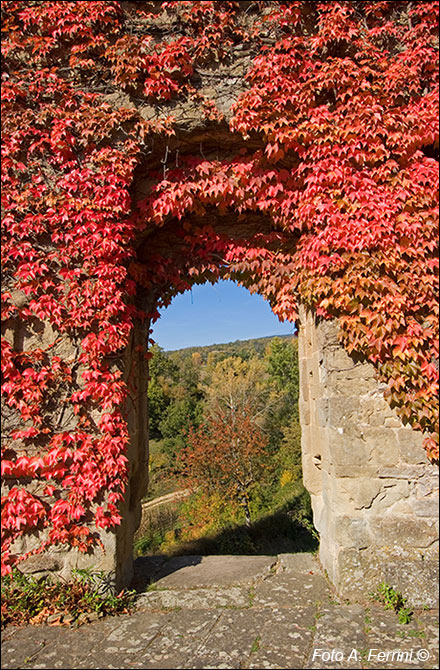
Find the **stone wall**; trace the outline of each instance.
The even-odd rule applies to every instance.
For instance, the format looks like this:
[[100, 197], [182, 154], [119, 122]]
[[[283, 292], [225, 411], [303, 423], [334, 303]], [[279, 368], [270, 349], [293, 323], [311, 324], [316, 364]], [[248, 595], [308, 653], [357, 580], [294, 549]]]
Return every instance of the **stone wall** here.
[[[112, 366], [123, 370], [130, 394], [126, 402], [125, 411], [130, 439], [127, 455], [129, 460], [129, 474], [126, 497], [120, 509], [123, 520], [115, 532], [94, 528], [105, 550], [97, 546], [93, 554], [84, 554], [65, 545], [49, 546], [43, 553], [33, 555], [18, 565], [22, 572], [38, 576], [49, 573], [68, 580], [75, 568], [89, 568], [106, 573], [108, 583], [118, 591], [131, 582], [133, 567], [133, 537], [141, 519], [141, 499], [146, 493], [148, 482], [148, 420], [147, 393], [148, 365], [145, 354], [148, 335], [149, 321], [135, 323], [129, 344], [123, 356], [114, 360]], [[52, 352], [73, 364], [77, 355], [77, 343], [66, 333], [61, 334], [49, 325], [36, 319], [26, 322], [17, 319], [11, 319], [4, 324], [2, 335], [18, 351], [52, 347]], [[54, 432], [75, 429], [77, 419], [72, 409], [66, 410], [60, 392], [56, 400], [44, 408], [50, 417]], [[36, 549], [47, 537], [47, 532], [43, 529], [21, 537], [12, 544], [11, 553], [21, 555]], [[2, 401], [2, 438], [9, 437], [12, 431], [22, 427], [19, 415]], [[26, 487], [33, 494], [42, 495], [45, 484], [44, 480], [29, 481]], [[2, 495], [6, 495], [9, 489], [17, 484], [14, 478], [4, 477], [2, 481]], [[19, 454], [33, 455], [39, 453], [36, 445], [32, 451], [20, 443], [14, 442]], [[21, 292], [16, 291], [13, 296], [18, 306], [26, 306], [27, 299]], [[82, 387], [82, 367], [77, 365], [75, 381], [77, 390]], [[147, 312], [151, 307], [153, 298], [149, 296], [150, 303], [144, 297], [141, 307]], [[99, 415], [94, 409], [90, 415], [97, 424]]]
[[384, 399], [383, 389], [376, 379], [373, 365], [350, 357], [338, 342], [338, 328], [336, 322], [316, 321], [311, 313], [302, 309], [299, 335], [300, 401], [304, 482], [311, 495], [315, 525], [321, 536], [320, 560], [341, 595], [351, 599], [375, 590], [383, 579], [408, 597], [413, 606], [426, 604], [435, 605], [438, 598], [438, 467], [428, 463], [422, 444], [422, 435], [403, 424]]
[[[315, 524], [321, 536], [320, 560], [341, 595], [350, 598], [362, 596], [374, 590], [383, 579], [410, 598], [412, 605], [433, 604], [437, 601], [438, 497], [437, 467], [429, 464], [422, 446], [422, 435], [404, 426], [386, 402], [372, 366], [349, 356], [338, 342], [335, 322], [315, 321], [311, 313], [302, 310], [299, 338], [300, 375], [300, 403], [304, 480], [311, 495]], [[92, 567], [106, 572], [117, 590], [130, 583], [132, 572], [132, 553], [133, 537], [141, 517], [141, 499], [146, 490], [148, 453], [147, 362], [140, 347], [147, 339], [148, 323], [136, 325], [124, 358], [115, 364], [123, 367], [131, 392], [126, 409], [131, 440], [128, 453], [130, 468], [126, 499], [121, 509], [123, 520], [116, 533], [99, 531], [106, 552], [99, 549], [92, 555], [82, 555], [63, 546], [50, 548], [44, 554], [32, 556], [20, 566], [23, 571], [39, 574], [49, 571], [68, 579], [73, 567]], [[58, 336], [47, 325], [13, 322], [6, 327], [5, 336], [17, 349], [51, 344]], [[23, 553], [34, 547], [38, 537], [27, 537], [15, 543], [15, 552]], [[57, 353], [66, 357], [75, 353], [67, 336], [56, 343]], [[6, 432], [14, 427], [17, 418], [5, 407], [3, 428]], [[68, 429], [74, 417], [62, 416], [62, 429]], [[30, 491], [37, 485], [29, 482]]]

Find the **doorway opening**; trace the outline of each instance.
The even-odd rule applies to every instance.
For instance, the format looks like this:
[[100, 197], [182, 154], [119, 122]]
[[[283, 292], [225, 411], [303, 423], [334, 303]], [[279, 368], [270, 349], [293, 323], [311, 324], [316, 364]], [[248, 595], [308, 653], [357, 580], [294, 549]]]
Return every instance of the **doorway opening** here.
[[301, 433], [298, 408], [299, 382], [297, 331], [293, 323], [280, 323], [263, 299], [230, 281], [221, 280], [213, 285], [206, 283], [177, 296], [153, 327], [150, 348], [148, 396], [149, 431], [149, 488], [142, 502], [142, 518], [134, 539], [134, 557], [159, 555], [260, 554], [272, 555], [317, 550], [319, 537], [313, 526], [310, 499], [303, 485], [301, 461]]

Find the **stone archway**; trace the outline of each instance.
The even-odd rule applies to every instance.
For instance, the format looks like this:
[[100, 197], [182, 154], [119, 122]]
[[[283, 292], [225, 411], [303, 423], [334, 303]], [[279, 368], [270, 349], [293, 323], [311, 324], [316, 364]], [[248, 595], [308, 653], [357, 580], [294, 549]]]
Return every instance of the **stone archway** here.
[[[438, 544], [437, 513], [438, 495], [436, 466], [429, 464], [422, 446], [423, 435], [405, 426], [383, 398], [383, 387], [377, 382], [375, 370], [371, 364], [348, 354], [339, 342], [337, 322], [316, 319], [312, 312], [300, 308], [299, 328], [300, 406], [304, 483], [311, 495], [315, 525], [321, 536], [319, 557], [329, 577], [343, 597], [355, 598], [370, 593], [382, 581], [386, 581], [406, 594], [413, 604], [435, 604], [437, 596], [435, 592]], [[150, 321], [136, 322], [128, 348], [117, 364], [125, 370], [125, 378], [131, 390], [126, 406], [130, 442], [128, 450], [129, 476], [125, 499], [121, 506], [122, 522], [115, 532], [99, 531], [105, 552], [98, 548], [93, 555], [79, 555], [73, 550], [55, 547], [27, 559], [22, 565], [23, 572], [39, 573], [50, 571], [67, 577], [73, 567], [92, 566], [107, 573], [117, 589], [130, 584], [133, 568], [133, 537], [141, 518], [141, 499], [146, 493], [148, 474], [148, 411], [147, 402], [148, 364], [140, 346], [148, 339]], [[140, 291], [142, 306], [147, 313], [154, 308], [158, 294]], [[25, 538], [17, 550], [23, 553], [33, 546], [33, 538]], [[42, 330], [39, 337], [47, 343], [50, 333]]]
[[[312, 496], [315, 523], [321, 534], [321, 561], [342, 594], [351, 595], [370, 591], [383, 578], [412, 596], [413, 602], [432, 603], [434, 556], [437, 545], [435, 514], [436, 483], [434, 466], [429, 465], [421, 445], [421, 435], [405, 428], [383, 399], [382, 388], [376, 383], [373, 367], [348, 355], [338, 343], [336, 323], [315, 321], [313, 315], [303, 310], [300, 321], [301, 389], [301, 414], [305, 483]], [[263, 140], [255, 134], [244, 142], [240, 135], [230, 131], [231, 105], [243, 88], [245, 75], [252, 63], [252, 50], [237, 44], [232, 48], [230, 61], [200, 71], [196, 90], [214, 101], [224, 121], [207, 121], [200, 105], [182, 99], [162, 108], [174, 115], [175, 137], [162, 136], [143, 147], [147, 164], [139, 164], [131, 195], [142, 197], [151, 185], [143, 176], [153, 170], [167, 171], [178, 164], [178, 156], [202, 155], [211, 161], [237, 155], [241, 148], [253, 153], [263, 147]], [[140, 501], [146, 486], [148, 423], [146, 400], [147, 364], [140, 349], [148, 338], [149, 323], [136, 323], [124, 355], [111, 363], [124, 369], [131, 393], [126, 408], [130, 439], [128, 451], [129, 479], [125, 500], [121, 505], [122, 523], [115, 532], [99, 531], [105, 551], [84, 557], [57, 547], [31, 557], [22, 567], [29, 571], [51, 570], [67, 576], [73, 566], [92, 565], [112, 575], [118, 587], [129, 583], [132, 567], [132, 538], [140, 517]], [[242, 237], [251, 234], [253, 230], [264, 231], [268, 221], [253, 212], [240, 221], [234, 212], [218, 221], [215, 212], [210, 211], [199, 219], [193, 217], [191, 226], [215, 225], [217, 232]], [[6, 340], [18, 350], [54, 344], [57, 334], [48, 323], [38, 322], [34, 328], [19, 323], [7, 324]], [[157, 118], [158, 108], [117, 88], [101, 97], [113, 110], [128, 109], [145, 121]], [[163, 243], [165, 257], [171, 244], [174, 253], [167, 258], [172, 263], [187, 250], [179, 244], [178, 223], [172, 220], [155, 240], [156, 248]], [[173, 290], [172, 286], [156, 284], [153, 289], [139, 289], [138, 302], [147, 314], [152, 312], [159, 298]], [[138, 239], [138, 260], [147, 265], [150, 237]], [[74, 344], [63, 334], [56, 353], [74, 354]], [[15, 306], [26, 305], [26, 296], [17, 291], [10, 297]], [[20, 554], [32, 547], [33, 538], [25, 538], [15, 550]], [[290, 169], [297, 159], [293, 154], [280, 167]], [[52, 411], [56, 421], [65, 410], [58, 407]]]
[[[321, 536], [319, 557], [330, 579], [343, 597], [356, 598], [373, 591], [381, 581], [386, 581], [408, 595], [413, 604], [433, 604], [437, 601], [434, 590], [437, 562], [437, 535], [436, 512], [437, 505], [436, 468], [426, 462], [421, 434], [405, 427], [383, 398], [383, 389], [377, 381], [373, 365], [348, 355], [338, 341], [337, 323], [316, 320], [310, 311], [301, 308], [299, 328], [300, 400], [304, 483], [311, 495], [315, 525]], [[123, 523], [115, 535], [117, 581], [127, 582], [132, 570], [132, 537], [140, 518], [140, 500], [144, 491], [143, 460], [145, 456], [145, 400], [137, 396], [138, 409], [131, 414], [131, 473], [129, 494]], [[145, 383], [147, 372], [138, 366], [138, 381]]]
[[[438, 547], [437, 503], [438, 495], [436, 466], [428, 463], [422, 445], [423, 435], [405, 426], [383, 398], [383, 389], [371, 364], [348, 354], [339, 342], [337, 322], [319, 320], [306, 308], [299, 308], [300, 406], [304, 483], [311, 496], [315, 525], [321, 536], [319, 557], [329, 577], [343, 596], [352, 598], [368, 594], [382, 581], [387, 581], [410, 597], [412, 604], [434, 604]], [[149, 334], [150, 320], [136, 321], [127, 350], [113, 363], [123, 371], [130, 391], [125, 410], [130, 438], [128, 449], [129, 475], [125, 499], [119, 506], [123, 521], [114, 532], [98, 531], [104, 550], [98, 548], [93, 555], [81, 555], [57, 546], [29, 558], [22, 565], [22, 571], [36, 573], [49, 571], [68, 577], [73, 567], [92, 566], [107, 573], [117, 589], [129, 585], [133, 572], [133, 537], [141, 519], [141, 502], [148, 485], [148, 405], [147, 401], [148, 363], [143, 353]], [[136, 301], [146, 314], [153, 313], [161, 296], [178, 292], [192, 280], [187, 277], [187, 251], [180, 236], [180, 223], [172, 220], [166, 226], [139, 240], [137, 252], [138, 262], [148, 267], [150, 249], [159, 250], [169, 262], [179, 267], [183, 285], [156, 284], [149, 291], [140, 285]], [[223, 216], [213, 210], [204, 217], [192, 217], [191, 223], [196, 234], [208, 222], [218, 234], [235, 241], [271, 231], [271, 221], [255, 212], [239, 219], [233, 212]], [[215, 253], [211, 260], [218, 270], [218, 275], [210, 269], [203, 273], [202, 281], [234, 274]], [[34, 346], [37, 336], [46, 344], [55, 336], [50, 329], [43, 328], [38, 336], [34, 333], [29, 335]], [[185, 138], [187, 150], [200, 141], [202, 131], [198, 130]], [[33, 538], [24, 538], [16, 551], [24, 553], [34, 546]], [[21, 327], [19, 323], [10, 333], [13, 341]], [[25, 350], [28, 335], [21, 333], [22, 346]], [[145, 184], [139, 178], [137, 188], [141, 194]]]

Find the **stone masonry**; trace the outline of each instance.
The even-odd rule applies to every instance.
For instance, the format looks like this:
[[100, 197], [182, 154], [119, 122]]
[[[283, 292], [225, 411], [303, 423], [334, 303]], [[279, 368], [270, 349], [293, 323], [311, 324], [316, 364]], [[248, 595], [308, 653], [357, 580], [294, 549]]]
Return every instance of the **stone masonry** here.
[[[299, 339], [300, 373], [300, 414], [301, 420], [304, 482], [311, 495], [315, 525], [321, 535], [320, 560], [341, 596], [356, 598], [372, 591], [384, 580], [410, 598], [413, 606], [434, 605], [437, 600], [438, 504], [437, 467], [429, 464], [422, 446], [422, 435], [404, 426], [385, 400], [372, 365], [350, 358], [338, 341], [336, 322], [315, 321], [312, 314], [302, 309]], [[132, 548], [134, 535], [141, 518], [141, 501], [147, 485], [148, 425], [146, 396], [148, 372], [146, 362], [137, 352], [137, 345], [147, 337], [147, 325], [136, 325], [131, 342], [118, 366], [135, 372], [137, 392], [132, 392], [127, 404], [127, 417], [131, 439], [129, 450], [130, 473], [125, 501], [121, 511], [124, 520], [115, 533], [101, 531], [100, 536], [105, 548], [91, 555], [82, 555], [63, 546], [50, 548], [43, 554], [33, 556], [19, 566], [26, 572], [37, 574], [51, 572], [68, 579], [73, 567], [91, 567], [104, 571], [117, 590], [129, 584], [133, 573]], [[50, 331], [21, 333], [21, 346], [33, 338], [47, 345], [53, 336]], [[17, 542], [14, 548], [20, 554], [33, 548], [36, 538], [30, 537]], [[15, 328], [5, 334], [16, 342], [18, 336]], [[62, 425], [68, 427], [69, 417], [64, 416]], [[6, 425], [15, 420], [5, 414]], [[63, 341], [57, 347], [72, 346]]]
[[[49, 546], [44, 552], [33, 555], [18, 565], [23, 572], [37, 576], [50, 573], [67, 580], [75, 569], [91, 568], [106, 574], [108, 583], [118, 590], [129, 584], [133, 574], [133, 537], [141, 519], [141, 501], [146, 492], [148, 483], [148, 419], [147, 396], [148, 364], [143, 354], [139, 352], [139, 344], [147, 342], [149, 321], [136, 323], [126, 350], [121, 358], [113, 362], [114, 368], [123, 369], [125, 378], [129, 383], [129, 393], [124, 410], [127, 421], [130, 438], [127, 455], [129, 462], [129, 476], [127, 484], [127, 494], [120, 508], [123, 521], [115, 532], [95, 528], [104, 548], [96, 547], [94, 553], [83, 554], [64, 545]], [[66, 334], [60, 335], [47, 323], [43, 323], [35, 319], [28, 325], [16, 319], [7, 322], [3, 334], [6, 340], [18, 351], [40, 347], [54, 347], [54, 352], [73, 363], [76, 355], [75, 342]], [[58, 399], [58, 404], [53, 403], [51, 419], [55, 430], [70, 430], [75, 427], [77, 421], [72, 410], [65, 411], [63, 402]], [[21, 555], [36, 549], [48, 536], [44, 529], [16, 540], [11, 547], [11, 553]], [[2, 403], [2, 436], [21, 426], [17, 413]], [[33, 494], [41, 495], [45, 482], [29, 481], [27, 488]], [[9, 488], [15, 485], [15, 480], [5, 477], [2, 483], [2, 495], [6, 495]], [[18, 291], [13, 296], [20, 307], [26, 304], [26, 297]], [[78, 367], [75, 375], [79, 389], [82, 385], [82, 368]], [[99, 413], [91, 412], [92, 418], [98, 423]], [[143, 308], [148, 309], [148, 304], [144, 301]], [[35, 455], [28, 448], [27, 455]], [[17, 449], [23, 448], [19, 443]]]
[[438, 554], [438, 467], [428, 463], [422, 444], [422, 434], [404, 426], [385, 400], [372, 365], [349, 356], [338, 341], [338, 328], [335, 322], [315, 320], [313, 314], [302, 308], [299, 337], [300, 401], [304, 482], [311, 495], [315, 526], [320, 533], [320, 561], [340, 594], [349, 598], [358, 597], [375, 590], [383, 580], [407, 596], [414, 606], [428, 605], [435, 606], [438, 596], [437, 568]]

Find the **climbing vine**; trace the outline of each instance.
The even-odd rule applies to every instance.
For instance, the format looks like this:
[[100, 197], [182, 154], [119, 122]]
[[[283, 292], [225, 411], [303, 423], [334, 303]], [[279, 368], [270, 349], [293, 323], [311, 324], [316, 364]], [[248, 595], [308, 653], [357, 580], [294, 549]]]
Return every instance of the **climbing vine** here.
[[[339, 319], [343, 345], [373, 362], [386, 386], [386, 396], [405, 422], [424, 433], [428, 458], [438, 460], [438, 305], [437, 301], [438, 113], [438, 5], [433, 2], [60, 2], [2, 1], [3, 42], [2, 107], [3, 354], [2, 361], [6, 438], [2, 450], [2, 475], [7, 486], [2, 502], [3, 570], [52, 544], [67, 543], [85, 552], [100, 543], [99, 530], [118, 525], [127, 474], [128, 433], [124, 405], [131, 376], [117, 364], [129, 343], [135, 320], [158, 316], [141, 310], [137, 294], [148, 291], [164, 302], [194, 282], [229, 275], [264, 296], [281, 319], [295, 320], [297, 299], [322, 317]], [[219, 157], [189, 150], [168, 167], [165, 155], [177, 129], [174, 115], [181, 103], [201, 108], [203, 123], [225, 128], [224, 113], [199, 85], [201, 71], [226, 65], [243, 49], [251, 54], [245, 89], [235, 100], [228, 125], [233, 147]], [[41, 542], [25, 553], [14, 548], [14, 541], [38, 531]], [[262, 224], [239, 236], [233, 228], [256, 218]], [[148, 192], [141, 198], [136, 195], [137, 180], [148, 175]], [[176, 242], [164, 251], [163, 236]]]

